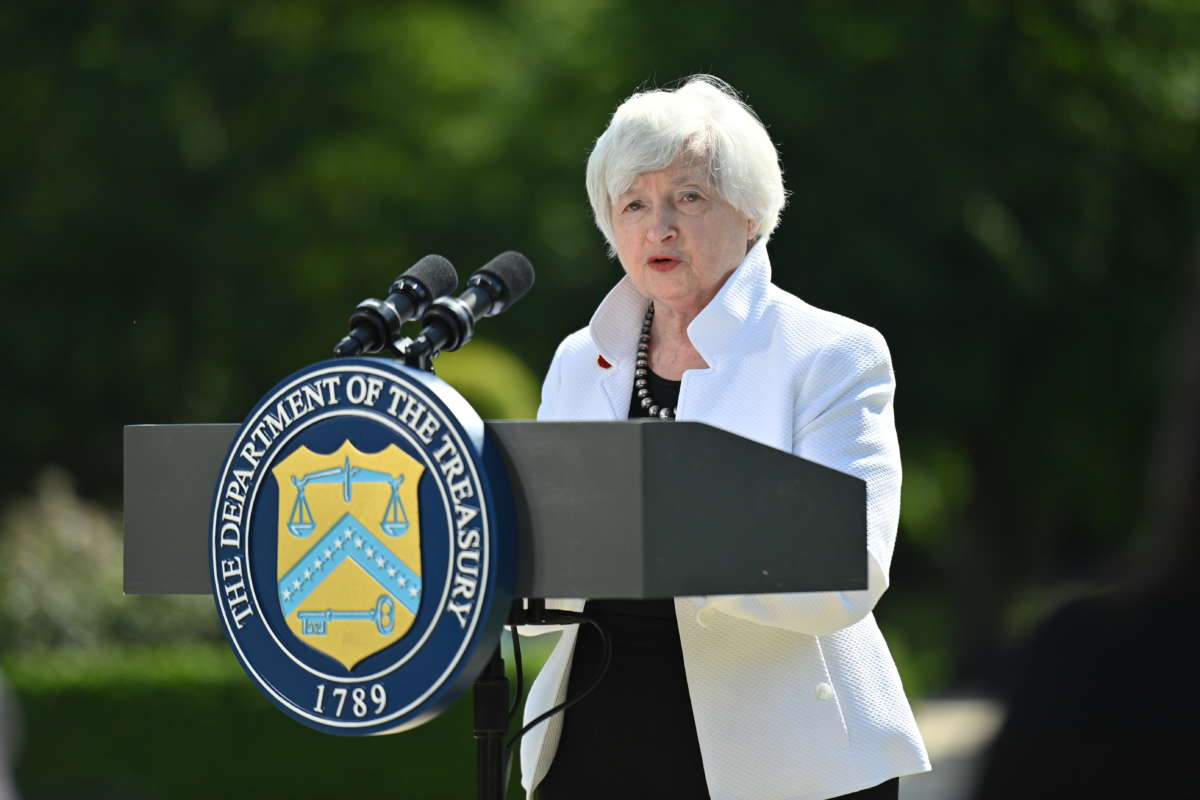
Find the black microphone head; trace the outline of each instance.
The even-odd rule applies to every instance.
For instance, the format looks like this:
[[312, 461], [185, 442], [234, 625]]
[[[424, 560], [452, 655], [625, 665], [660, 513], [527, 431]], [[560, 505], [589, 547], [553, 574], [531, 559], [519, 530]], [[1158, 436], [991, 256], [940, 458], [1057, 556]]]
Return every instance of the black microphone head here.
[[532, 264], [524, 255], [515, 251], [507, 251], [495, 257], [477, 272], [489, 275], [500, 283], [505, 290], [504, 308], [509, 307], [523, 297], [535, 283], [535, 272]]
[[458, 284], [458, 276], [456, 270], [446, 258], [440, 255], [432, 254], [423, 257], [400, 277], [414, 279], [421, 283], [429, 292], [432, 298], [436, 298], [449, 294], [455, 290]]

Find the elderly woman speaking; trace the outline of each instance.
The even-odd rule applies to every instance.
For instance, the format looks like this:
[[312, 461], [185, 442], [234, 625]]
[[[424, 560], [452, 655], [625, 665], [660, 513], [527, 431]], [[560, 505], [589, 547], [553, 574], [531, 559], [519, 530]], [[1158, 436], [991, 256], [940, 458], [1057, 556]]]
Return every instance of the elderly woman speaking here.
[[[600, 305], [588, 326], [563, 340], [548, 371], [538, 417], [542, 420], [611, 420], [641, 417], [700, 421], [866, 480], [868, 587], [865, 591], [748, 596], [684, 597], [659, 601], [588, 601], [585, 612], [607, 628], [614, 644], [611, 669], [591, 695], [527, 733], [521, 748], [523, 782], [540, 799], [603, 797], [795, 799], [897, 797], [898, 776], [930, 769], [900, 678], [871, 611], [887, 586], [899, 511], [900, 463], [893, 418], [894, 381], [887, 346], [878, 331], [814, 306], [773, 286], [766, 245], [786, 200], [777, 153], [762, 123], [725, 83], [699, 75], [675, 90], [637, 93], [620, 105], [587, 161], [587, 187], [596, 222], [626, 273]], [[532, 688], [524, 711], [527, 722], [586, 687], [597, 675], [603, 645], [591, 628], [567, 627]], [[558, 606], [580, 611], [584, 601], [561, 601]]]

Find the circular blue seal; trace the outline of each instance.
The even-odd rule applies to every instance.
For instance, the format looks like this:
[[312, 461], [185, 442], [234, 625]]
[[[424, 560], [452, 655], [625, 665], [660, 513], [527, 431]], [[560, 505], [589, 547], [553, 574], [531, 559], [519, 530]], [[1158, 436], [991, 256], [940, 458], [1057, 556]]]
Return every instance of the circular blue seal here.
[[261, 691], [289, 716], [320, 731], [350, 736], [394, 732], [417, 726], [443, 711], [474, 681], [497, 646], [513, 595], [516, 551], [511, 494], [499, 454], [488, 443], [482, 421], [461, 396], [437, 377], [382, 358], [342, 358], [318, 363], [296, 372], [271, 390], [245, 420], [227, 454], [214, 492], [210, 528], [210, 574], [219, 617], [236, 656]]

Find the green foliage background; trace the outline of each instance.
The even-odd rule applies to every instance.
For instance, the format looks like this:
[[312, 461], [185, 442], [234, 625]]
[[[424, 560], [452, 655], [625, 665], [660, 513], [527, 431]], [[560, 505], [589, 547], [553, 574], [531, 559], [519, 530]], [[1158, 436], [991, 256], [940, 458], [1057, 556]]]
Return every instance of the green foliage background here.
[[[18, 776], [24, 798], [119, 798], [126, 800], [274, 797], [306, 798], [398, 796], [426, 799], [472, 797], [474, 788], [471, 696], [467, 693], [438, 718], [402, 735], [373, 737], [338, 737], [321, 734], [290, 721], [261, 696], [225, 645], [195, 644], [166, 647], [44, 652], [33, 650], [4, 664], [19, 691], [26, 720], [24, 756]], [[514, 766], [508, 798], [523, 797]]]
[[[582, 324], [620, 273], [591, 223], [582, 181], [586, 155], [616, 104], [634, 89], [712, 71], [743, 91], [779, 145], [792, 198], [771, 248], [777, 283], [811, 302], [877, 326], [890, 341], [899, 382], [897, 417], [905, 463], [903, 514], [891, 588], [877, 613], [914, 694], [994, 679], [1006, 641], [1064, 595], [1103, 580], [1137, 535], [1150, 433], [1164, 405], [1169, 333], [1181, 312], [1200, 242], [1200, 3], [1185, 0], [931, 3], [650, 4], [621, 0], [498, 0], [494, 2], [112, 2], [15, 3], [0, 7], [0, 90], [7, 123], [0, 132], [0, 319], [6, 347], [0, 482], [9, 509], [23, 509], [44, 466], [64, 468], [90, 503], [119, 507], [122, 424], [237, 420], [277, 378], [328, 353], [350, 309], [427, 252], [445, 253], [465, 275], [502, 249], [522, 249], [539, 269], [537, 286], [514, 312], [480, 326], [481, 341], [446, 359], [443, 371], [489, 417], [531, 417], [539, 380], [559, 339]], [[113, 612], [104, 641], [157, 641], [151, 614], [132, 624]], [[26, 608], [0, 608], [4, 625], [30, 624]], [[0, 545], [18, 537], [7, 523]]]

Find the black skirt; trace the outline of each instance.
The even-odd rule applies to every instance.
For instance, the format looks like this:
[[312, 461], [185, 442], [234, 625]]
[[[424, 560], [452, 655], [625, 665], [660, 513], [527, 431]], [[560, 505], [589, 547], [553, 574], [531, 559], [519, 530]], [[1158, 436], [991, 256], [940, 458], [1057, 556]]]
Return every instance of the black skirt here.
[[[594, 692], [566, 711], [562, 736], [548, 775], [537, 788], [537, 800], [604, 798], [708, 798], [708, 794], [686, 680], [673, 600], [628, 600], [588, 601], [584, 611], [604, 626], [612, 640], [613, 654], [609, 672]], [[602, 640], [591, 625], [581, 625], [569, 679], [568, 698], [576, 694], [595, 681], [602, 659]]]

